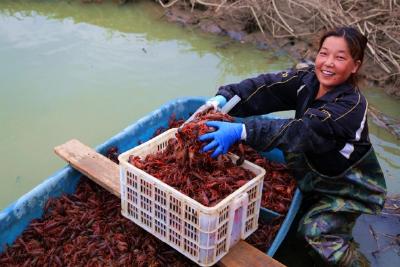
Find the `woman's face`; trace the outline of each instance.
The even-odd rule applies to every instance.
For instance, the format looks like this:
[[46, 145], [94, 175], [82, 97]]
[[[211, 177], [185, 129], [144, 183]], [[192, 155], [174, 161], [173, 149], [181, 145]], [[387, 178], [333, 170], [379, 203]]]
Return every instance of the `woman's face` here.
[[315, 61], [315, 68], [316, 74], [322, 88], [326, 91], [328, 91], [334, 87], [346, 81], [352, 73], [356, 73], [361, 63], [359, 60], [355, 62], [351, 55], [345, 39], [341, 37], [330, 36], [325, 39], [319, 51]]

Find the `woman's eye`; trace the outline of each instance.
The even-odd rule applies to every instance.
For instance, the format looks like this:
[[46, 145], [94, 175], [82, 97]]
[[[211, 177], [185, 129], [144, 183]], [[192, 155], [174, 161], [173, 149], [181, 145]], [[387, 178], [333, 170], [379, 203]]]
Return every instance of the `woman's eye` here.
[[341, 56], [337, 57], [338, 60], [345, 60], [345, 58]]
[[325, 52], [319, 52], [319, 54], [323, 56], [327, 55], [327, 53]]

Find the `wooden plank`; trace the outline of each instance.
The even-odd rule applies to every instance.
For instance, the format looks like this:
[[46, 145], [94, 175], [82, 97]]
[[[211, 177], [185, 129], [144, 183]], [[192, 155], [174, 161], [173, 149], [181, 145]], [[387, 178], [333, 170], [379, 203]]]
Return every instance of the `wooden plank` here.
[[222, 258], [218, 263], [219, 266], [224, 267], [240, 267], [244, 266], [261, 267], [266, 267], [264, 266], [273, 267], [282, 267], [286, 266], [281, 263], [270, 257], [246, 242], [247, 241], [240, 240], [235, 246], [230, 249], [229, 253]]
[[[120, 193], [119, 166], [104, 156], [98, 153], [93, 149], [85, 145], [76, 139], [72, 139], [64, 144], [58, 146], [54, 148], [55, 153], [67, 162], [73, 167], [110, 192], [120, 198]], [[282, 267], [282, 264], [245, 242], [246, 241], [241, 241], [230, 249], [229, 253], [218, 262], [218, 266], [227, 267], [251, 266], [254, 267], [266, 266], [275, 267]]]
[[76, 139], [72, 139], [64, 144], [58, 146], [54, 148], [55, 153], [67, 162], [73, 167], [104, 188], [113, 194], [120, 198], [119, 166], [104, 156], [98, 153], [93, 149], [85, 145]]

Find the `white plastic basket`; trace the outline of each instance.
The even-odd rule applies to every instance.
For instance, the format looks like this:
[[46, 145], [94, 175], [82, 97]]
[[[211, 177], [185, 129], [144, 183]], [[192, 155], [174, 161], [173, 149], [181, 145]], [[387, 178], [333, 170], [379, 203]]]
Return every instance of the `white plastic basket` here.
[[[257, 176], [221, 201], [213, 207], [207, 207], [180, 192], [156, 178], [128, 163], [129, 156], [134, 155], [143, 158], [148, 154], [165, 149], [169, 139], [174, 138], [177, 128], [173, 128], [150, 140], [124, 153], [119, 156], [120, 168], [121, 201], [122, 215], [126, 217], [174, 248], [201, 266], [209, 266], [214, 264], [222, 258], [229, 250], [235, 244], [241, 239], [245, 239], [258, 228], [258, 220], [261, 200], [263, 181], [265, 173], [265, 169], [245, 160], [242, 167], [250, 170]], [[229, 156], [236, 160], [237, 156], [230, 154]]]

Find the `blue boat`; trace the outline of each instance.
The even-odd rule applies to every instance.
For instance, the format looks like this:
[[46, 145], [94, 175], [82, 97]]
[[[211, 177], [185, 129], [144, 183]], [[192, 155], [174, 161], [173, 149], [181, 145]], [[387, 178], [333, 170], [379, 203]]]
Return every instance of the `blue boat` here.
[[[75, 192], [80, 178], [83, 175], [68, 165], [49, 177], [29, 192], [22, 196], [16, 201], [0, 212], [0, 253], [3, 252], [7, 245], [11, 245], [22, 233], [32, 220], [36, 218], [40, 218], [43, 214], [45, 204], [49, 198], [55, 198], [65, 194], [71, 194]], [[205, 98], [182, 98], [171, 101], [161, 107], [148, 115], [129, 126], [97, 147], [96, 151], [104, 155], [110, 147], [118, 147], [118, 151], [122, 153], [145, 141], [151, 139], [155, 131], [161, 127], [167, 128], [169, 118], [173, 113], [178, 118], [187, 118], [201, 105], [205, 103]], [[272, 244], [265, 253], [272, 257], [283, 241], [298, 210], [301, 202], [301, 192], [297, 189], [290, 207], [281, 227], [276, 236]], [[280, 162], [284, 161], [282, 154], [279, 150], [274, 150], [264, 155], [269, 159], [275, 161]], [[261, 207], [260, 217], [269, 220], [281, 215], [277, 213]]]

